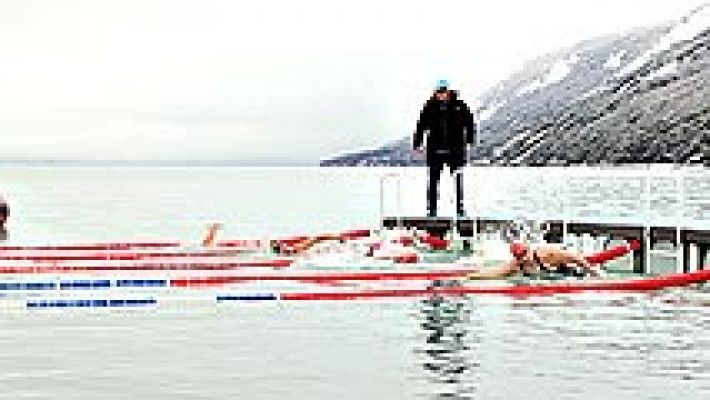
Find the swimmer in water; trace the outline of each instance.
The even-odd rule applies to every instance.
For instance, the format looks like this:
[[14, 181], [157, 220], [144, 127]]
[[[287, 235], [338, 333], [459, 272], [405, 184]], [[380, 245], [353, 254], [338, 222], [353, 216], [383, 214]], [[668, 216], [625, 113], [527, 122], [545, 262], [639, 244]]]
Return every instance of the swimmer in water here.
[[301, 254], [307, 251], [317, 244], [328, 241], [334, 241], [343, 242], [343, 238], [342, 235], [336, 234], [323, 234], [315, 237], [303, 237], [295, 239], [283, 240], [274, 239], [269, 241], [269, 247], [275, 254], [282, 255], [294, 255]]
[[497, 267], [473, 272], [468, 275], [468, 279], [498, 279], [520, 274], [531, 276], [547, 273], [555, 273], [569, 275], [580, 275], [580, 272], [598, 277], [602, 275], [601, 269], [592, 265], [581, 255], [551, 247], [541, 247], [533, 250], [525, 243], [516, 242], [509, 245], [513, 260]]

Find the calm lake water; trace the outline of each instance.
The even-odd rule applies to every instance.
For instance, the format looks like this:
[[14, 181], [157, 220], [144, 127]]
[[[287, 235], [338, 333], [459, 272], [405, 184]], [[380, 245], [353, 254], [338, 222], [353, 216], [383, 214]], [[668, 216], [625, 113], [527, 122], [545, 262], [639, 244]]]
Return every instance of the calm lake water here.
[[[573, 399], [706, 399], [710, 394], [710, 291], [697, 288], [642, 295], [584, 295], [532, 300], [518, 300], [478, 297], [416, 300], [235, 304], [166, 310], [54, 310], [0, 314], [0, 398], [75, 399], [285, 399]], [[381, 213], [416, 215], [424, 214], [425, 169], [146, 168], [36, 168], [1, 167], [0, 191], [11, 204], [9, 243], [25, 243], [166, 238], [196, 241], [205, 222], [217, 220], [225, 223], [224, 237], [261, 237], [377, 225]], [[562, 168], [558, 169], [484, 168], [465, 171], [468, 213], [523, 218], [567, 217], [573, 219], [632, 221], [710, 227], [710, 175], [706, 170]], [[453, 212], [451, 179], [442, 181], [442, 214]]]

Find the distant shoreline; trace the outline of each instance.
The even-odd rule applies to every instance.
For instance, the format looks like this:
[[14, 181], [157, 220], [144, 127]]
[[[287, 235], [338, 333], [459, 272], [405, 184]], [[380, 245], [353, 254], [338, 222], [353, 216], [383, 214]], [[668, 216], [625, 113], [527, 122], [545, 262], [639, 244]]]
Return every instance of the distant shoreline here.
[[[319, 169], [342, 168], [366, 169], [425, 168], [425, 165], [388, 165], [384, 164], [372, 165], [323, 164], [313, 163], [293, 163], [289, 164], [277, 163], [251, 163], [228, 161], [128, 161], [106, 160], [93, 161], [63, 160], [15, 161], [0, 160], [0, 168], [15, 167], [57, 168], [106, 167], [145, 168], [153, 167], [158, 168], [207, 168], [214, 167], [237, 168], [263, 168], [267, 169], [296, 168], [315, 168]], [[562, 167], [575, 168], [588, 167], [598, 169], [613, 169], [617, 168], [626, 169], [670, 169], [674, 168], [695, 169], [705, 169], [709, 167], [701, 163], [688, 163], [684, 164], [676, 163], [557, 163], [545, 165], [534, 165], [479, 162], [469, 162], [465, 167], [474, 168], [558, 168]]]
[[286, 163], [272, 162], [274, 161], [264, 162], [215, 161], [197, 160], [178, 160], [160, 161], [156, 160], [138, 161], [108, 160], [93, 160], [89, 161], [79, 160], [0, 160], [0, 167], [319, 167], [318, 162]]

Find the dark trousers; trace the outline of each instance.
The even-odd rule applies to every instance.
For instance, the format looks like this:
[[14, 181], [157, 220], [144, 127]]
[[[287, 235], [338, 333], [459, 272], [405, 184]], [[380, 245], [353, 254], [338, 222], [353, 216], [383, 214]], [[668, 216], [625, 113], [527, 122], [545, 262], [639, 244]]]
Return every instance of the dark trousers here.
[[[437, 216], [438, 189], [441, 173], [444, 167], [444, 162], [429, 162], [429, 175], [427, 195], [427, 207], [429, 216]], [[455, 177], [456, 193], [456, 212], [460, 215], [464, 214], [463, 199], [463, 178], [461, 169], [455, 169], [451, 168], [451, 172], [458, 172]]]

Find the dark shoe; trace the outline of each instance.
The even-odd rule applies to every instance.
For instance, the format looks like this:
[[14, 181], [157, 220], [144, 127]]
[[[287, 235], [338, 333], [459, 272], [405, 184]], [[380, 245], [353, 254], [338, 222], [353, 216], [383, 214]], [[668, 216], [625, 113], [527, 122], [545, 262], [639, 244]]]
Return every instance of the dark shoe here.
[[427, 216], [428, 217], [433, 218], [437, 216], [437, 212], [435, 211], [430, 211], [432, 210], [428, 211]]

